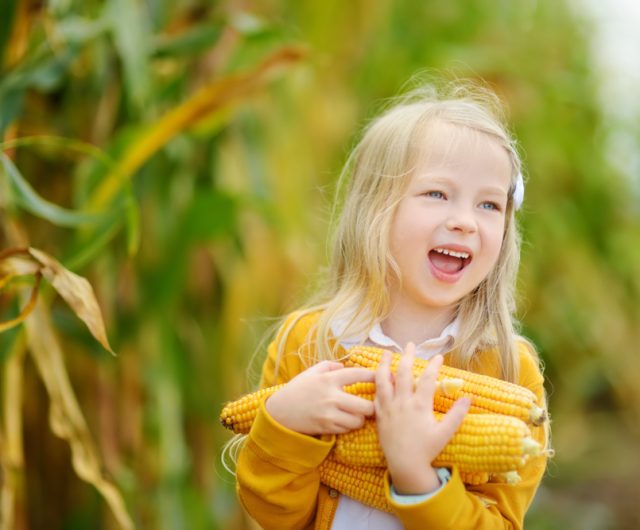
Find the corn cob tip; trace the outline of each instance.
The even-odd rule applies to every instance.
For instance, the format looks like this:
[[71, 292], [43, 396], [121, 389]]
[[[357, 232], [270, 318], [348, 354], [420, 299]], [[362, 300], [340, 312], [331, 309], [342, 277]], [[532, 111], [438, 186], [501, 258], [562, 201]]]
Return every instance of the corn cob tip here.
[[438, 383], [437, 390], [442, 392], [445, 396], [451, 396], [457, 391], [461, 389], [464, 384], [464, 380], [460, 378], [445, 378]]
[[542, 425], [547, 419], [547, 415], [546, 410], [534, 404], [531, 409], [529, 418], [532, 424], [536, 426]]
[[522, 444], [523, 448], [523, 454], [527, 456], [538, 456], [542, 453], [542, 449], [540, 444], [534, 439], [530, 437], [525, 437]]
[[517, 471], [509, 471], [501, 473], [498, 476], [499, 480], [508, 484], [516, 484], [520, 482], [521, 478]]

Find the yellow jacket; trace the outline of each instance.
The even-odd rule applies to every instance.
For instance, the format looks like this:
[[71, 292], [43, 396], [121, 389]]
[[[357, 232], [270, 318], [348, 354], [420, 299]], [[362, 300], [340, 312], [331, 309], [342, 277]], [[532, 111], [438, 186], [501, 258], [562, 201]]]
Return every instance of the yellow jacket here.
[[[330, 529], [338, 502], [339, 493], [320, 483], [318, 468], [333, 446], [334, 437], [327, 436], [320, 439], [292, 431], [272, 420], [263, 402], [239, 455], [237, 465], [237, 489], [240, 501], [248, 512], [265, 530]], [[518, 484], [511, 485], [495, 483], [472, 486], [465, 485], [454, 467], [450, 479], [435, 495], [420, 503], [405, 505], [394, 503], [389, 492], [389, 480], [385, 481], [387, 499], [406, 530], [522, 529], [525, 514], [541, 481], [546, 465], [546, 457], [539, 457], [529, 461], [519, 473], [522, 479]], [[263, 367], [261, 387], [286, 382], [305, 369], [297, 351], [306, 341], [307, 335], [318, 317], [318, 313], [312, 313], [301, 318], [290, 331], [275, 377], [276, 354], [283, 327], [275, 341], [269, 346], [268, 355]], [[532, 390], [538, 397], [541, 407], [544, 401], [543, 377], [524, 343], [520, 349], [520, 377], [519, 384]], [[483, 374], [498, 377], [497, 355], [488, 351], [479, 353]], [[545, 436], [542, 427], [532, 429], [532, 435], [543, 444]]]

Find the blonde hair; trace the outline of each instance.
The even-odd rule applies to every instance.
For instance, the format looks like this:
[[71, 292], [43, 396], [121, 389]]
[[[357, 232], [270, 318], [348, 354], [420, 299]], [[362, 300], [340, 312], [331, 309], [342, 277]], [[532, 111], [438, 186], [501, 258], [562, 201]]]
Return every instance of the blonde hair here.
[[[381, 115], [370, 122], [348, 159], [339, 179], [334, 220], [332, 257], [324, 287], [315, 297], [315, 303], [300, 311], [281, 336], [279, 351], [283, 349], [288, 333], [298, 319], [312, 312], [322, 310], [309, 339], [315, 347], [314, 361], [339, 358], [340, 338], [365, 332], [389, 313], [390, 305], [387, 284], [392, 273], [401, 280], [399, 271], [390, 253], [388, 237], [394, 213], [408, 186], [416, 160], [424, 148], [425, 137], [435, 123], [443, 123], [485, 134], [504, 148], [511, 162], [511, 186], [505, 214], [506, 218], [501, 249], [496, 265], [479, 286], [461, 300], [456, 312], [459, 322], [459, 332], [448, 362], [461, 368], [474, 370], [474, 353], [482, 349], [497, 348], [502, 379], [517, 382], [519, 367], [519, 356], [516, 342], [514, 289], [519, 260], [520, 239], [514, 215], [513, 194], [521, 164], [515, 141], [508, 131], [498, 97], [490, 90], [476, 83], [458, 82], [437, 90], [433, 85], [423, 86], [395, 99]], [[332, 336], [331, 324], [335, 318], [345, 314], [353, 315], [340, 337]]]

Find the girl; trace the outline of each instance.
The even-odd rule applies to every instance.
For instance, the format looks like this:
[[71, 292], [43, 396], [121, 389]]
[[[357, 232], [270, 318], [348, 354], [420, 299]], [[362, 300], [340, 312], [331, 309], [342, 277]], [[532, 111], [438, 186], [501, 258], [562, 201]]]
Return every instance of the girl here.
[[[544, 406], [543, 379], [534, 349], [513, 330], [513, 290], [519, 255], [519, 243], [514, 214], [521, 204], [524, 193], [519, 156], [502, 120], [496, 96], [483, 88], [457, 86], [442, 95], [429, 86], [412, 92], [370, 123], [349, 159], [340, 181], [348, 186], [336, 232], [328, 285], [319, 303], [288, 316], [268, 349], [260, 386], [288, 383], [264, 402], [239, 453], [236, 472], [239, 498], [247, 510], [264, 529], [469, 529], [522, 528], [524, 516], [544, 473], [546, 457], [534, 458], [523, 468], [519, 484], [488, 483], [477, 487], [464, 485], [456, 469], [435, 469], [430, 464], [458, 428], [470, 403], [461, 398], [440, 423], [434, 420], [432, 405], [437, 369], [443, 363], [515, 382], [532, 390]], [[388, 466], [386, 496], [395, 513], [379, 512], [320, 484], [317, 468], [332, 448], [334, 435], [361, 427], [366, 417], [374, 415]], [[349, 345], [374, 345], [405, 353], [395, 378], [391, 377], [388, 357], [376, 373], [361, 368], [346, 368], [339, 362]], [[345, 384], [375, 380], [378, 394], [374, 403], [343, 392]], [[432, 360], [414, 389], [409, 370], [415, 355]], [[541, 426], [532, 433], [543, 444], [546, 434]]]

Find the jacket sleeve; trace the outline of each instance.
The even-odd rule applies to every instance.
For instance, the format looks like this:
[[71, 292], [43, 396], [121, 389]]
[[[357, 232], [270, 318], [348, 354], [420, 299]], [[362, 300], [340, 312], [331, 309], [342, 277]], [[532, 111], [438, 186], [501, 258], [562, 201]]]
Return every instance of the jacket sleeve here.
[[[421, 503], [408, 505], [394, 503], [389, 491], [389, 478], [386, 479], [386, 494], [389, 502], [407, 530], [421, 530], [425, 528], [455, 528], [459, 530], [493, 530], [498, 529], [519, 530], [523, 528], [525, 514], [542, 479], [546, 466], [546, 456], [531, 458], [519, 472], [521, 480], [518, 484], [489, 483], [478, 486], [466, 486], [462, 481], [456, 468], [453, 469], [451, 479], [432, 497]], [[536, 394], [540, 406], [546, 407], [542, 375], [527, 348], [523, 345], [520, 349], [520, 384], [530, 389]], [[534, 427], [531, 434], [545, 447], [546, 434], [543, 427]]]
[[[300, 529], [309, 527], [315, 518], [320, 481], [318, 467], [328, 454], [334, 444], [334, 437], [320, 439], [295, 432], [283, 426], [270, 417], [263, 402], [238, 457], [236, 472], [238, 497], [247, 511], [265, 530]], [[284, 324], [275, 340], [268, 348], [268, 356], [264, 364], [260, 387], [266, 387], [287, 381], [304, 369], [298, 355], [298, 350], [303, 343], [309, 330], [308, 317], [304, 317], [290, 330], [281, 359], [277, 360], [277, 345], [296, 315], [292, 315]], [[278, 367], [276, 376], [276, 362]]]

